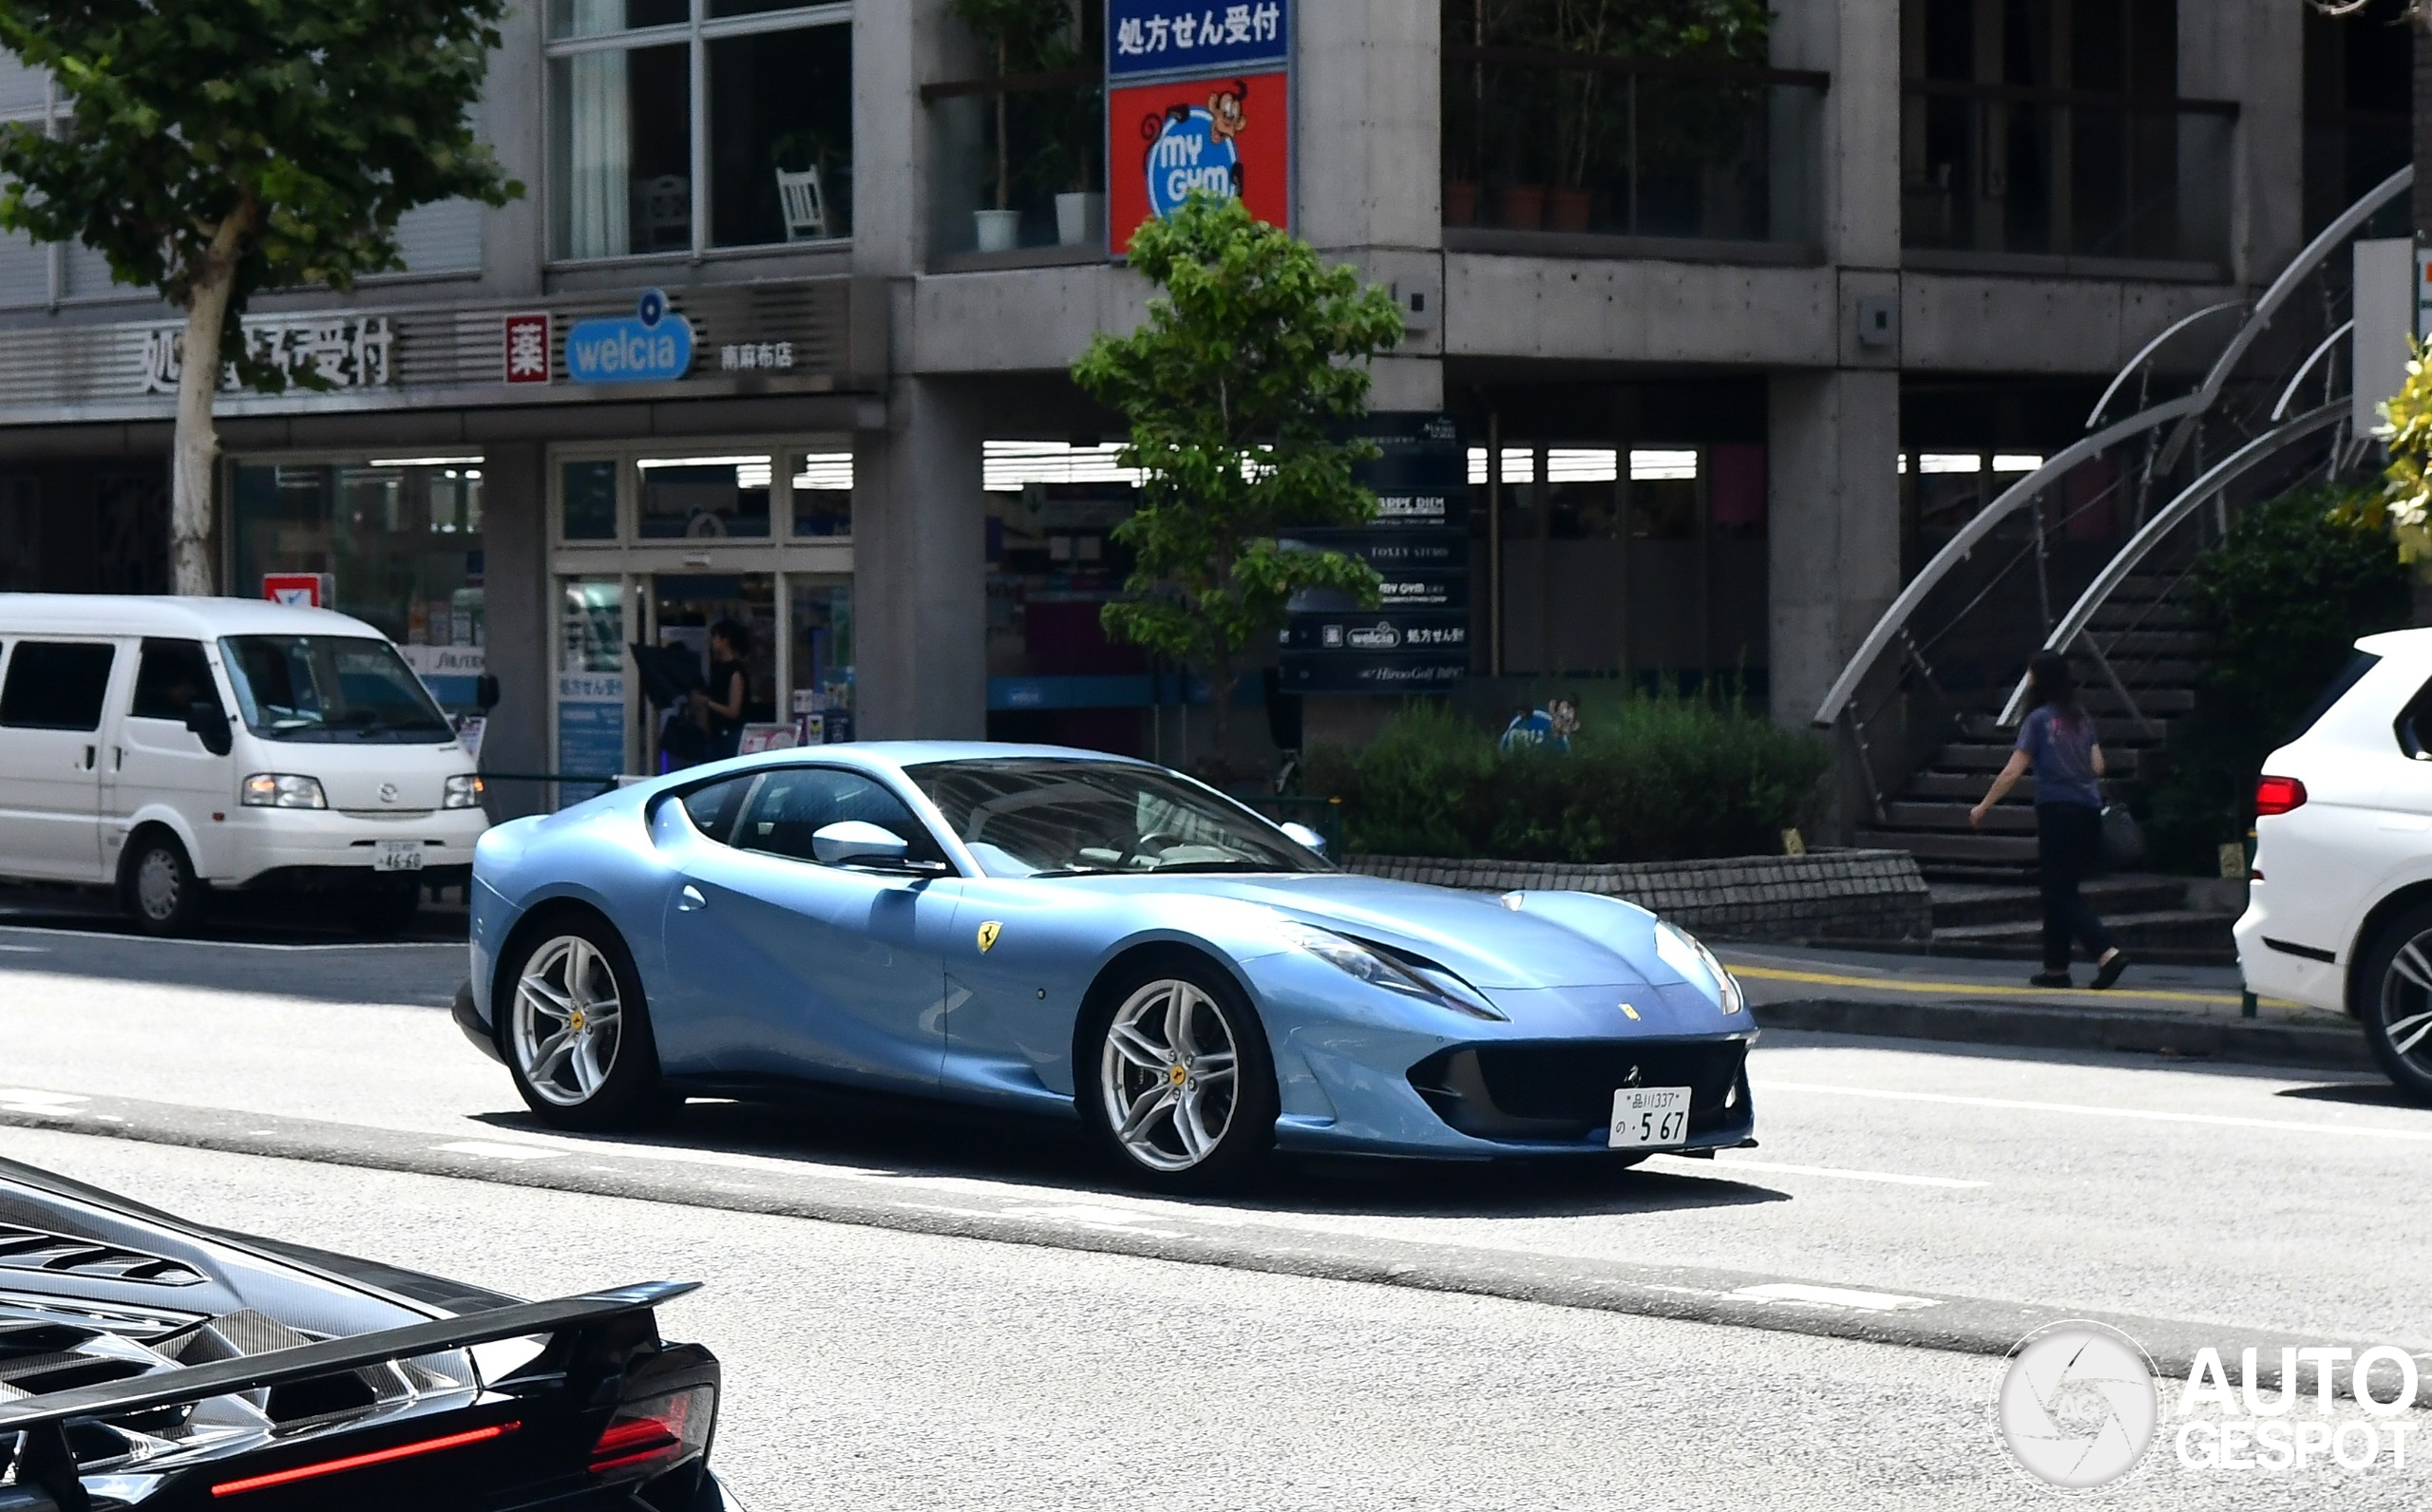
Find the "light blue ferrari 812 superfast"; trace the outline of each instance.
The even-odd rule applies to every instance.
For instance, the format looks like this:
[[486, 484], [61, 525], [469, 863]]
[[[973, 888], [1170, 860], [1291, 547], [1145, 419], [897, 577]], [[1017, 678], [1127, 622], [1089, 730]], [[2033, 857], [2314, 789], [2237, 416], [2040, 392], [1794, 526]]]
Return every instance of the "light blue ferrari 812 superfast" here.
[[603, 1128], [643, 1120], [685, 1094], [763, 1099], [827, 1086], [880, 1090], [1078, 1120], [1141, 1183], [1178, 1190], [1240, 1178], [1272, 1150], [1468, 1158], [1589, 1156], [1625, 1163], [1657, 1150], [1704, 1152], [1752, 1142], [1753, 1109], [1742, 1066], [1756, 1029], [1736, 982], [1687, 933], [1624, 900], [1567, 891], [1475, 894], [1353, 875], [1329, 864], [1313, 831], [1276, 824], [1196, 781], [1144, 762], [1054, 747], [905, 742], [781, 751], [694, 768], [492, 829], [479, 842], [472, 893], [472, 973], [456, 1012], [469, 1038], [504, 1064], [533, 1111], [560, 1127]]

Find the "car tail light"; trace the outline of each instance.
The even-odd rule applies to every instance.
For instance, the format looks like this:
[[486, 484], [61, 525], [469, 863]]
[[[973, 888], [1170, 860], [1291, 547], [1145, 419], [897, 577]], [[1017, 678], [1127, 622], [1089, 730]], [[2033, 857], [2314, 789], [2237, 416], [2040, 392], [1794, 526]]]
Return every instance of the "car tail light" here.
[[2285, 814], [2304, 804], [2308, 797], [2304, 784], [2293, 778], [2264, 776], [2259, 780], [2255, 796], [2255, 811], [2258, 818]]
[[589, 1467], [593, 1474], [622, 1479], [646, 1477], [705, 1451], [715, 1416], [715, 1388], [705, 1385], [620, 1405], [591, 1451]]
[[522, 1426], [517, 1422], [507, 1422], [429, 1439], [415, 1441], [383, 1449], [305, 1464], [291, 1468], [213, 1484], [212, 1495], [220, 1498], [300, 1483], [360, 1468], [386, 1465], [449, 1449], [495, 1440], [516, 1431]]

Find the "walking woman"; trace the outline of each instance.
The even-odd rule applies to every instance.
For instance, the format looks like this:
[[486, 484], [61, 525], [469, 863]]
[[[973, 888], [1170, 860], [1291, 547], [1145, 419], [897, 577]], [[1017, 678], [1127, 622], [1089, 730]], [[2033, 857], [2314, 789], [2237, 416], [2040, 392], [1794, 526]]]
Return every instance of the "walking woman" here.
[[2021, 728], [2015, 749], [1983, 801], [1970, 809], [1970, 824], [1981, 828], [1986, 815], [2031, 767], [2034, 774], [2042, 913], [2043, 972], [2030, 978], [2037, 987], [2071, 988], [2070, 949], [2073, 936], [2098, 963], [2092, 987], [2106, 990], [2116, 982], [2129, 961], [2079, 890], [2101, 859], [2101, 800], [2099, 784], [2106, 769], [2093, 717], [2082, 709], [2067, 660], [2058, 652], [2042, 652], [2032, 659], [2029, 670], [2031, 709]]

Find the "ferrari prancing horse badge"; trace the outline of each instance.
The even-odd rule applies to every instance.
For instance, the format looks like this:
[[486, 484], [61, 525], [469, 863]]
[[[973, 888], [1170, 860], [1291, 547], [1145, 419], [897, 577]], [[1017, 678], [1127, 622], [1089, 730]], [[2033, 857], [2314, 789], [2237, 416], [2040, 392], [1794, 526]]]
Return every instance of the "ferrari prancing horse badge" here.
[[990, 951], [998, 939], [1002, 927], [999, 921], [990, 920], [980, 924], [978, 930], [977, 940], [979, 951], [984, 954]]

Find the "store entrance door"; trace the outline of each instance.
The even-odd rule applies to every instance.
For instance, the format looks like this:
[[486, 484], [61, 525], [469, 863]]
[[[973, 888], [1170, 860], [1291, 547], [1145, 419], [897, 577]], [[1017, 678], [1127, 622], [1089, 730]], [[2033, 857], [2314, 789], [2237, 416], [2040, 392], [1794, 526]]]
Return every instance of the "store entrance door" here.
[[[712, 631], [729, 625], [741, 633], [746, 692], [741, 717], [744, 726], [769, 726], [778, 721], [778, 629], [774, 575], [770, 574], [656, 574], [650, 582], [653, 645], [689, 651], [696, 660], [702, 687], [710, 684]], [[707, 717], [691, 708], [650, 709], [647, 719], [649, 769], [659, 773], [728, 753], [710, 750], [705, 742], [674, 728], [677, 722], [690, 721], [698, 731]]]

